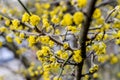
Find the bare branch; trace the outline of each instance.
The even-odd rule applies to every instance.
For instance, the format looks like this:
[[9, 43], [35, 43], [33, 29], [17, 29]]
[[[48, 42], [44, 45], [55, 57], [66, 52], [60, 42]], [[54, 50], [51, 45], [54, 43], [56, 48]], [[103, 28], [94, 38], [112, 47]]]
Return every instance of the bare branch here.
[[97, 8], [107, 5], [111, 3], [115, 3], [117, 1], [113, 0], [108, 0], [106, 1], [101, 2], [98, 6], [97, 4], [96, 8]]

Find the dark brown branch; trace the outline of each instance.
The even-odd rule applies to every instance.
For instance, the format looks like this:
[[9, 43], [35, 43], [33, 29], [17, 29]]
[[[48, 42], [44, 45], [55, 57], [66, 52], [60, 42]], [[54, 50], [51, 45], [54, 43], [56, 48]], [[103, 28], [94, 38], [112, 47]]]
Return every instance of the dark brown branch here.
[[95, 5], [97, 1], [98, 0], [90, 0], [90, 2], [87, 8], [87, 13], [86, 11], [87, 17], [86, 15], [85, 20], [81, 29], [80, 38], [79, 43], [80, 41], [81, 50], [82, 58], [83, 58], [82, 62], [78, 64], [76, 71], [76, 80], [80, 80], [82, 77], [82, 67], [83, 69], [84, 60], [86, 57], [86, 44], [87, 36], [90, 25], [92, 19], [91, 18], [95, 9]]
[[[76, 65], [79, 64], [72, 61], [69, 60], [65, 63], [68, 65]], [[65, 60], [62, 59], [56, 56], [54, 57], [56, 58], [58, 63], [64, 63]]]

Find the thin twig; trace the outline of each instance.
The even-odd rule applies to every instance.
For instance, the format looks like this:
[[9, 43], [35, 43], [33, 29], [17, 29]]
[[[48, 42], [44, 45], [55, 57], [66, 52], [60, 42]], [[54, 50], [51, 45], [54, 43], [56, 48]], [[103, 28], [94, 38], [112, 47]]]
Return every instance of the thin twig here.
[[110, 12], [105, 19], [105, 23], [107, 23], [108, 20], [112, 13], [116, 11], [115, 7], [114, 9], [110, 11]]
[[21, 1], [22, 0], [18, 0], [18, 1], [22, 6], [29, 15], [31, 16], [30, 12], [29, 11], [24, 5]]
[[64, 67], [69, 59], [73, 56], [73, 52], [71, 55], [70, 53], [70, 56], [66, 59], [62, 65], [61, 69], [60, 70], [59, 77], [58, 75], [58, 80], [59, 80], [60, 76], [61, 76], [64, 69]]
[[15, 32], [23, 33], [27, 35], [29, 35], [40, 36], [41, 34], [29, 32], [21, 30], [12, 30]]
[[107, 5], [111, 3], [115, 3], [117, 1], [113, 0], [107, 0], [109, 1], [104, 1], [95, 7], [97, 8]]

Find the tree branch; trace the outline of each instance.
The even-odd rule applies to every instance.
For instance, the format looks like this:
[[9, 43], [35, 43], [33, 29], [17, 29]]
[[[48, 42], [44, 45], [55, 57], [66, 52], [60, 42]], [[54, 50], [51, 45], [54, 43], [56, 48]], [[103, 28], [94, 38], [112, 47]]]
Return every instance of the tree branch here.
[[78, 64], [76, 71], [76, 80], [80, 80], [82, 77], [82, 70], [84, 62], [84, 60], [86, 57], [86, 43], [88, 31], [90, 26], [91, 20], [91, 18], [95, 9], [95, 5], [97, 1], [98, 0], [91, 0], [89, 3], [88, 7], [87, 8], [87, 14], [86, 12], [87, 16], [86, 15], [85, 20], [81, 29], [80, 38], [79, 43], [80, 41], [81, 50], [82, 58], [83, 58], [82, 62]]

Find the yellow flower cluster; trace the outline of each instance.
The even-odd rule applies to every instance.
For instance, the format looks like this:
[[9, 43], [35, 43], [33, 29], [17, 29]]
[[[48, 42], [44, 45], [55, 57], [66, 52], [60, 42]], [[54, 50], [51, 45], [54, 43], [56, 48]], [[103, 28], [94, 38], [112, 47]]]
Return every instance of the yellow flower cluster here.
[[55, 43], [53, 42], [55, 41], [49, 40], [49, 43], [48, 43], [50, 47], [53, 47]]
[[73, 21], [76, 22], [74, 23], [78, 25], [79, 24], [84, 20], [84, 16], [82, 12], [75, 12], [73, 16]]
[[13, 40], [11, 36], [7, 35], [6, 37], [6, 41], [11, 43], [12, 41], [13, 43]]
[[40, 17], [36, 15], [31, 15], [30, 18], [30, 24], [34, 26], [38, 25], [40, 21]]
[[86, 6], [87, 4], [87, 0], [77, 0], [78, 4], [78, 7], [82, 8]]
[[55, 16], [53, 16], [53, 18], [51, 20], [52, 23], [57, 24], [60, 22], [59, 18]]
[[44, 80], [50, 80], [50, 72], [48, 71], [44, 71], [43, 76]]
[[118, 39], [116, 39], [115, 42], [116, 44], [120, 44], [120, 38]]
[[109, 56], [107, 55], [99, 55], [98, 58], [98, 62], [99, 62], [103, 63], [109, 59]]
[[[99, 33], [95, 39], [98, 41], [99, 41], [103, 38], [103, 40], [104, 40], [108, 39], [108, 35], [103, 33]], [[103, 36], [104, 36], [105, 37], [103, 37]]]
[[113, 34], [115, 38], [120, 38], [120, 29], [117, 33]]
[[12, 21], [12, 25], [13, 29], [17, 29], [20, 23], [19, 20], [15, 19], [13, 20]]
[[101, 17], [101, 10], [97, 8], [98, 9], [95, 9], [93, 16], [94, 19], [97, 19]]
[[105, 24], [104, 23], [104, 19], [105, 18], [101, 17], [95, 20], [95, 21], [97, 25]]
[[31, 36], [33, 35], [29, 36], [28, 40], [27, 38], [29, 46], [30, 47], [32, 47], [36, 42], [35, 36]]
[[76, 26], [67, 26], [67, 30], [72, 32], [73, 33], [77, 32], [77, 30]]
[[28, 22], [30, 17], [28, 13], [24, 13], [22, 17], [22, 22]]
[[93, 78], [98, 78], [99, 77], [98, 73], [94, 73], [93, 76]]
[[66, 41], [63, 45], [64, 49], [66, 49], [70, 46], [69, 45]]
[[42, 20], [43, 26], [46, 27], [46, 28], [50, 26], [50, 25], [48, 21], [49, 20], [45, 18], [45, 19]]
[[15, 37], [15, 39], [13, 40], [15, 40], [17, 44], [21, 44], [22, 41], [21, 40], [19, 37]]
[[66, 26], [68, 26], [72, 24], [73, 23], [72, 20], [72, 15], [68, 13], [63, 16], [63, 20], [61, 21], [61, 25]]
[[10, 20], [8, 19], [5, 20], [5, 25], [8, 26], [10, 25]]
[[49, 59], [47, 56], [51, 55], [50, 48], [46, 46], [42, 46], [42, 49], [37, 51], [36, 54], [38, 58], [38, 60], [42, 61], [41, 62], [45, 61]]
[[75, 50], [74, 52], [73, 59], [75, 62], [80, 63], [82, 60], [81, 54], [81, 50]]
[[64, 51], [60, 50], [59, 50], [56, 52], [57, 56], [58, 56], [63, 59], [67, 59], [68, 57], [68, 53]]
[[60, 34], [60, 30], [58, 29], [56, 29], [55, 32], [56, 35], [59, 35]]
[[[51, 45], [55, 44], [51, 41], [50, 40], [49, 36], [41, 36], [39, 37], [38, 37], [36, 41], [38, 41], [42, 43], [43, 44], [48, 44], [48, 43]], [[50, 41], [51, 42], [49, 42], [49, 41]]]
[[104, 24], [102, 28], [101, 27], [101, 32], [105, 30], [107, 30], [105, 31], [109, 30], [110, 26], [110, 24]]
[[72, 15], [68, 13], [64, 15], [62, 21], [61, 20], [61, 25], [66, 26], [70, 26], [74, 23], [73, 22], [77, 25], [79, 25], [80, 24], [80, 22], [81, 24], [84, 19], [84, 14], [81, 12], [75, 12], [73, 15], [72, 17]]
[[98, 65], [94, 64], [93, 67], [92, 66], [89, 70], [90, 73], [94, 73], [94, 72], [98, 71], [99, 67]]
[[8, 29], [4, 27], [0, 27], [0, 32], [4, 32]]
[[102, 42], [98, 43], [100, 44], [96, 44], [92, 45], [92, 49], [96, 52], [97, 55], [104, 54], [106, 53], [106, 44]]
[[57, 56], [59, 56], [64, 52], [61, 50], [57, 50], [57, 53], [56, 51]]
[[118, 57], [116, 56], [112, 53], [111, 52], [110, 59], [111, 57], [110, 62], [112, 64], [114, 64], [118, 62]]
[[25, 35], [24, 33], [20, 33], [19, 36], [21, 39], [24, 39]]
[[116, 38], [115, 42], [116, 44], [120, 44], [120, 29], [117, 33], [113, 34], [114, 38]]
[[29, 66], [28, 71], [29, 75], [33, 77], [43, 73], [43, 71], [41, 66], [37, 66], [37, 68], [35, 67], [35, 63], [33, 62], [30, 64], [30, 68]]
[[45, 9], [49, 9], [50, 7], [50, 3], [44, 3], [43, 6]]
[[120, 26], [120, 22], [116, 21], [117, 22], [114, 22], [113, 28], [117, 28], [120, 29], [119, 24]]

